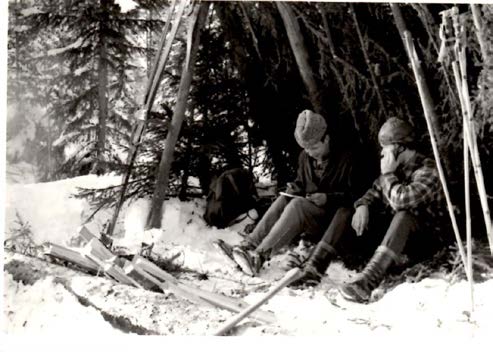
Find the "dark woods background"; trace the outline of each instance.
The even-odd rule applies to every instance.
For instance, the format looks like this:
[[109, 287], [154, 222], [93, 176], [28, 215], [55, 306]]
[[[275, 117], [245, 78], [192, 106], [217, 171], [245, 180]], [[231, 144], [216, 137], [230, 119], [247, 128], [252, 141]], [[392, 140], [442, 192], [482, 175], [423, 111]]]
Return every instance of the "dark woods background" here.
[[[170, 192], [184, 198], [193, 193], [187, 181], [190, 176], [198, 176], [203, 193], [207, 191], [211, 177], [224, 169], [238, 166], [272, 175], [280, 187], [293, 178], [299, 149], [292, 135], [298, 113], [307, 108], [319, 110], [328, 120], [332, 136], [341, 145], [358, 148], [365, 163], [365, 181], [367, 185], [378, 173], [378, 129], [387, 118], [396, 116], [409, 120], [416, 128], [421, 151], [430, 155], [431, 149], [422, 108], [413, 74], [388, 4], [346, 3], [285, 3], [295, 15], [316, 86], [316, 93], [309, 94], [304, 84], [278, 8], [274, 2], [228, 2], [213, 2], [203, 34], [186, 118], [178, 143], [170, 181]], [[12, 140], [29, 126], [32, 136], [21, 149], [7, 154], [9, 163], [26, 161], [37, 166], [39, 182], [90, 173], [123, 172], [135, 113], [139, 106], [151, 64], [169, 7], [166, 1], [136, 1], [138, 7], [124, 14], [113, 0], [89, 1], [35, 1], [9, 1], [8, 139]], [[439, 146], [455, 203], [460, 209], [463, 185], [461, 115], [450, 66], [438, 63], [440, 11], [448, 9], [452, 5], [402, 4], [400, 8], [411, 32], [432, 94], [438, 119]], [[186, 48], [186, 32], [183, 25], [176, 39], [131, 180], [128, 198], [152, 195], [155, 174], [172, 114]], [[469, 14], [467, 27], [468, 79], [478, 132], [478, 141], [488, 193], [491, 199], [493, 124], [493, 67], [484, 66], [468, 5], [460, 5], [459, 10]], [[105, 190], [86, 190], [80, 194], [92, 197], [95, 204], [113, 205], [116, 188]], [[491, 50], [493, 40], [493, 6], [482, 5], [484, 35]], [[475, 215], [481, 216], [479, 202], [474, 201]]]

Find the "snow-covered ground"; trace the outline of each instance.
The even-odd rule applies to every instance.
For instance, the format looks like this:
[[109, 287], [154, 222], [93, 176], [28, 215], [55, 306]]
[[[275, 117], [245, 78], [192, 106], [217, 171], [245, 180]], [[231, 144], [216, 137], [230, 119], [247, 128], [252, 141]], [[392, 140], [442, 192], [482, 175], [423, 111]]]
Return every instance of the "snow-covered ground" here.
[[[431, 338], [446, 346], [461, 341], [487, 341], [493, 331], [493, 279], [474, 285], [475, 309], [472, 313], [467, 282], [448, 282], [445, 277], [425, 279], [417, 283], [402, 283], [373, 304], [363, 305], [346, 302], [339, 296], [335, 286], [351, 278], [355, 273], [345, 269], [341, 263], [335, 262], [329, 269], [321, 284], [315, 288], [300, 290], [285, 288], [261, 308], [275, 313], [277, 323], [272, 326], [244, 321], [237, 333], [244, 336], [275, 335], [331, 337], [339, 341], [367, 343], [378, 341], [398, 340], [403, 346], [420, 339]], [[166, 257], [179, 254], [178, 260], [185, 266], [207, 274], [210, 278], [197, 283], [204, 289], [226, 293], [241, 289], [248, 303], [265, 294], [267, 283], [281, 278], [284, 273], [275, 265], [282, 257], [275, 257], [259, 278], [250, 278], [232, 268], [214, 249], [210, 243], [219, 238], [234, 244], [242, 239], [236, 232], [245, 227], [246, 221], [224, 231], [208, 227], [202, 219], [204, 200], [200, 199], [186, 202], [172, 199], [165, 203], [162, 229], [144, 232], [144, 221], [149, 203], [145, 200], [139, 200], [123, 208], [116, 232], [115, 245], [137, 251], [143, 241], [155, 242], [154, 251]], [[105, 321], [93, 307], [82, 306], [67, 289], [52, 277], [47, 276], [30, 285], [18, 282], [4, 270], [3, 332], [9, 337], [44, 336], [58, 335], [120, 338], [124, 334]], [[71, 196], [77, 187], [101, 187], [120, 183], [120, 177], [91, 175], [54, 182], [38, 184], [7, 184], [5, 238], [10, 236], [18, 215], [30, 224], [35, 242], [39, 244], [47, 241], [68, 246], [74, 243], [78, 228], [91, 212], [87, 203]], [[210, 309], [202, 317], [194, 320], [194, 327], [183, 331], [195, 335], [210, 335], [218, 324], [233, 313]], [[104, 223], [111, 215], [110, 210], [98, 214], [88, 226], [95, 233], [99, 233]], [[3, 257], [7, 265], [15, 256], [5, 253]], [[85, 276], [79, 281], [102, 280]], [[147, 315], [146, 310], [130, 314]]]

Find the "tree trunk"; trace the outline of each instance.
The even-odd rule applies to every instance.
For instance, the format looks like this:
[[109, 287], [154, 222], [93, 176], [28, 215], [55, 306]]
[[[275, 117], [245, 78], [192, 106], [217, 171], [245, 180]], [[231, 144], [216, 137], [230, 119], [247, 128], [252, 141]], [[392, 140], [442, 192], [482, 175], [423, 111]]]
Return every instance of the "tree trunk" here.
[[[146, 32], [146, 47], [147, 53], [146, 57], [147, 61], [147, 65], [148, 77], [150, 77], [152, 73], [151, 71], [152, 67], [152, 51], [151, 49], [153, 44], [152, 42], [153, 38], [152, 37], [152, 33], [153, 29], [150, 25]], [[148, 11], [148, 15], [147, 20], [150, 24], [152, 20], [152, 13], [153, 11], [151, 7]]]
[[[99, 113], [97, 141], [97, 159], [96, 163], [93, 167], [93, 172], [98, 173], [102, 171], [106, 140], [106, 133], [108, 110], [108, 78], [107, 57], [106, 46], [104, 36], [106, 31], [104, 18], [102, 18], [99, 25], [99, 33], [100, 37], [99, 50], [98, 73], [98, 93]], [[107, 9], [106, 0], [102, 0], [103, 16], [107, 17]]]
[[488, 64], [489, 62], [489, 56], [486, 42], [484, 38], [481, 20], [481, 9], [478, 7], [481, 5], [474, 4], [470, 4], [471, 10], [473, 16], [473, 20], [476, 31], [476, 33], [480, 47], [483, 58], [483, 63]]
[[185, 164], [185, 168], [182, 175], [181, 180], [180, 191], [179, 189], [178, 197], [180, 201], [185, 201], [187, 198], [188, 185], [188, 181], [190, 173], [189, 170], [189, 165], [190, 167], [188, 160]]
[[149, 215], [148, 215], [146, 228], [161, 228], [162, 207], [166, 192], [168, 188], [169, 175], [175, 147], [184, 117], [187, 104], [187, 100], [193, 77], [195, 62], [199, 46], [201, 29], [205, 22], [210, 4], [209, 2], [201, 2], [194, 10], [188, 31], [192, 34], [191, 39], [187, 44], [189, 50], [187, 59], [184, 65], [179, 88], [177, 101], [171, 123], [169, 128], [156, 179], [156, 183]]
[[320, 90], [317, 85], [313, 72], [309, 64], [308, 57], [308, 51], [305, 45], [298, 22], [289, 4], [280, 2], [276, 2], [277, 7], [283, 21], [293, 53], [295, 57], [301, 76], [309, 95], [310, 100], [315, 111], [324, 114]]
[[361, 48], [372, 82], [374, 88], [377, 96], [378, 101], [381, 107], [383, 113], [387, 118], [388, 116], [385, 106], [379, 85], [371, 62], [369, 58], [368, 52], [363, 38], [357, 17], [354, 7], [351, 2], [349, 6], [351, 15], [352, 15], [355, 26], [358, 36], [360, 42]]
[[[363, 140], [367, 140], [368, 133], [362, 133], [362, 129], [357, 117], [353, 103], [349, 97], [348, 89], [345, 84], [342, 73], [349, 68], [346, 67], [354, 67], [337, 56], [326, 12], [322, 10], [319, 10], [322, 19], [322, 23], [327, 39], [327, 43], [332, 59], [343, 64], [342, 72], [335, 66], [334, 62], [329, 65], [335, 77], [342, 95], [347, 107], [351, 113], [353, 124], [361, 144], [364, 144]], [[354, 72], [359, 73], [356, 69]]]

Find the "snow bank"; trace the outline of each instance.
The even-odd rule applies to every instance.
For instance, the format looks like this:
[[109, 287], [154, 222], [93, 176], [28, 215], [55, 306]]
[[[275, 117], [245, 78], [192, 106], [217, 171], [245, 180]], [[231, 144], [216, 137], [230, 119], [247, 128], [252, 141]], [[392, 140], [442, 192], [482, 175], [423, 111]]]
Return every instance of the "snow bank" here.
[[[451, 342], [461, 339], [469, 340], [488, 339], [493, 327], [493, 280], [474, 285], [475, 311], [471, 312], [468, 286], [466, 282], [450, 283], [444, 279], [430, 278], [417, 283], [403, 283], [396, 287], [375, 303], [364, 305], [347, 302], [338, 294], [337, 286], [349, 280], [355, 273], [347, 270], [341, 263], [335, 262], [329, 268], [321, 284], [315, 288], [302, 290], [284, 289], [263, 307], [276, 313], [278, 325], [272, 326], [245, 324], [238, 334], [249, 335], [264, 335], [270, 333], [301, 336], [325, 336], [356, 337], [362, 341], [374, 341], [379, 338], [405, 337], [405, 341], [421, 336], [431, 336], [436, 339]], [[251, 303], [266, 293], [266, 281], [279, 279], [284, 273], [276, 266], [281, 257], [272, 258], [270, 267], [262, 271], [261, 278], [249, 278], [231, 267], [212, 247], [212, 241], [219, 238], [234, 244], [241, 240], [237, 230], [242, 230], [248, 219], [232, 228], [220, 230], [207, 226], [202, 218], [204, 199], [182, 202], [174, 198], [165, 202], [162, 229], [143, 231], [150, 202], [141, 198], [123, 209], [115, 245], [138, 251], [142, 242], [153, 242], [155, 252], [163, 256], [179, 255], [178, 260], [186, 266], [225, 280], [206, 280], [200, 283], [203, 288], [226, 293], [226, 281], [231, 291], [240, 290], [246, 295], [245, 300]], [[99, 177], [90, 175], [51, 183], [24, 185], [12, 185], [7, 188], [6, 228], [13, 224], [16, 210], [31, 224], [35, 242], [40, 243], [46, 241], [68, 244], [89, 212], [88, 202], [70, 197], [77, 187], [101, 187], [120, 183], [120, 177], [107, 176]], [[71, 331], [82, 330], [101, 334], [112, 329], [105, 324], [97, 325], [94, 310], [81, 307], [58, 285], [46, 278], [30, 287], [15, 283], [9, 275], [4, 274], [7, 332], [50, 332], [68, 323]], [[103, 222], [112, 215], [112, 211], [99, 214], [91, 225], [96, 233]], [[219, 314], [212, 310], [207, 319], [219, 320]]]
[[[81, 336], [82, 333], [93, 338], [104, 338], [113, 336], [124, 335], [121, 331], [115, 329], [108, 323], [102, 319], [100, 313], [94, 308], [81, 306], [75, 297], [59, 284], [55, 284], [52, 278], [37, 281], [31, 286], [14, 281], [11, 275], [4, 271], [4, 332], [9, 334], [52, 335], [59, 336], [62, 331], [64, 339], [68, 335]], [[70, 330], [65, 327], [70, 320]]]
[[[212, 247], [212, 241], [219, 238], [234, 244], [242, 240], [238, 233], [251, 220], [247, 219], [230, 228], [221, 230], [207, 225], [202, 217], [205, 201], [201, 199], [181, 203], [178, 199], [171, 199], [165, 202], [163, 209], [162, 229], [158, 230], [144, 231], [150, 200], [140, 199], [122, 207], [115, 235], [115, 245], [127, 248], [132, 252], [138, 252], [142, 242], [155, 243], [155, 251], [164, 256], [173, 256], [180, 253], [182, 262], [191, 268], [200, 270], [209, 265], [211, 270], [224, 271], [226, 262]], [[73, 198], [77, 187], [92, 188], [101, 188], [121, 183], [120, 176], [102, 176], [88, 175], [49, 183], [8, 185], [6, 191], [6, 229], [8, 238], [12, 228], [16, 228], [17, 212], [25, 222], [30, 224], [35, 243], [39, 245], [47, 241], [62, 245], [70, 245], [77, 235], [77, 230], [92, 212], [86, 200]], [[94, 234], [99, 234], [107, 220], [113, 215], [113, 209], [100, 211], [87, 226]]]
[[37, 168], [33, 165], [26, 162], [20, 162], [15, 164], [11, 164], [7, 163], [6, 172], [6, 184], [30, 184], [35, 183], [37, 178], [36, 173], [37, 175]]
[[[132, 251], [138, 250], [142, 242], [154, 243], [154, 250], [161, 255], [172, 257], [179, 254], [184, 265], [193, 269], [204, 271], [205, 267], [210, 271], [225, 272], [225, 262], [223, 257], [218, 254], [212, 245], [213, 240], [222, 239], [232, 244], [240, 242], [242, 238], [237, 234], [251, 220], [247, 219], [227, 229], [218, 229], [207, 225], [202, 217], [205, 205], [205, 199], [182, 202], [177, 199], [171, 199], [166, 201], [163, 208], [162, 228], [158, 230], [143, 231], [150, 204], [149, 200], [141, 199], [132, 203], [125, 212], [124, 220], [125, 236], [115, 241], [115, 245], [128, 248]], [[226, 264], [226, 273], [231, 270]]]
[[[76, 187], [103, 187], [107, 185], [117, 185], [120, 181], [120, 177], [112, 176], [98, 177], [94, 175], [89, 175], [70, 179], [47, 183], [19, 185], [6, 185], [6, 216], [5, 220], [6, 238], [10, 236], [10, 229], [15, 228], [16, 211], [22, 219], [30, 224], [33, 235], [33, 240], [38, 244], [48, 241], [62, 245], [68, 245], [72, 238], [76, 236], [77, 229], [91, 213], [89, 206], [85, 200], [76, 199], [72, 196], [76, 191]], [[93, 223], [93, 227], [100, 227], [102, 220], [109, 215], [104, 212], [98, 215]]]

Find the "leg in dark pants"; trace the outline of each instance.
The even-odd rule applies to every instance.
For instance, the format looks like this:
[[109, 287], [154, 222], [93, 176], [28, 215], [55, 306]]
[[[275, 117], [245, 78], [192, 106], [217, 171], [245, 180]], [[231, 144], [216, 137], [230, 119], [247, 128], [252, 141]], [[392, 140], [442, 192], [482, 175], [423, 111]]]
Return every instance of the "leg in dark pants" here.
[[274, 253], [291, 242], [294, 238], [304, 232], [316, 235], [320, 235], [328, 222], [326, 218], [327, 213], [326, 209], [317, 206], [309, 200], [296, 198], [291, 201], [285, 208], [280, 217], [272, 227], [267, 235], [258, 246], [256, 251], [260, 253]]
[[257, 247], [268, 234], [273, 226], [278, 220], [291, 199], [285, 196], [281, 195], [275, 200], [266, 212], [254, 229], [245, 239], [249, 243], [254, 247]]
[[353, 211], [351, 208], [338, 208], [333, 217], [328, 228], [325, 232], [322, 238], [313, 251], [303, 267], [303, 276], [295, 282], [293, 282], [291, 286], [307, 285], [312, 286], [318, 284], [320, 281], [331, 262], [336, 257], [336, 252], [334, 246], [339, 240], [350, 228], [350, 222]]
[[320, 242], [324, 243], [329, 246], [334, 247], [338, 243], [342, 236], [350, 230], [350, 224], [353, 213], [353, 211], [351, 208], [341, 207], [336, 211], [328, 228], [325, 232]]
[[278, 221], [285, 209], [292, 199], [281, 195], [274, 201], [251, 233], [247, 235], [239, 246], [232, 246], [221, 240], [215, 241], [214, 244], [218, 249], [218, 250], [228, 260], [234, 260], [233, 255], [233, 249], [236, 247], [245, 251], [256, 249], [269, 233], [274, 225]]
[[419, 227], [416, 218], [410, 213], [406, 211], [398, 211], [393, 217], [389, 227], [383, 240], [381, 245], [386, 247], [393, 251], [396, 255], [400, 255], [403, 251], [410, 236], [418, 232]]
[[371, 296], [372, 291], [379, 285], [389, 267], [399, 259], [399, 256], [403, 251], [410, 236], [418, 231], [418, 225], [416, 219], [413, 215], [406, 211], [400, 211], [395, 214], [383, 240], [371, 259], [364, 269], [352, 283], [346, 285], [341, 288], [341, 293], [343, 297], [349, 300], [359, 302], [368, 302]]
[[306, 232], [316, 235], [320, 235], [327, 224], [327, 210], [317, 206], [307, 199], [301, 198], [296, 198], [290, 201], [286, 205], [286, 197], [282, 196], [271, 207], [253, 232], [247, 239], [253, 245], [258, 244], [253, 251], [239, 247], [235, 247], [232, 254], [234, 259], [240, 267], [242, 271], [252, 276], [257, 275], [262, 266], [263, 262], [280, 249], [291, 242], [294, 238], [304, 232]]

